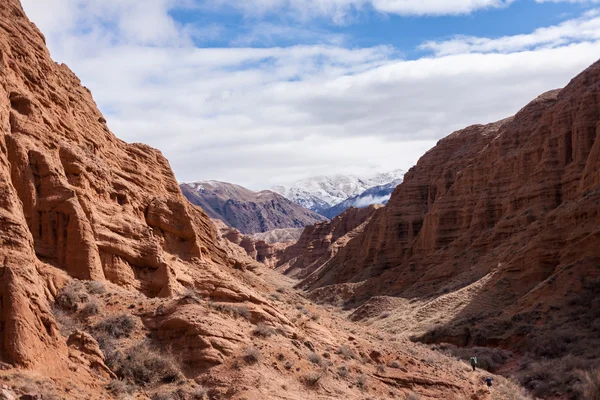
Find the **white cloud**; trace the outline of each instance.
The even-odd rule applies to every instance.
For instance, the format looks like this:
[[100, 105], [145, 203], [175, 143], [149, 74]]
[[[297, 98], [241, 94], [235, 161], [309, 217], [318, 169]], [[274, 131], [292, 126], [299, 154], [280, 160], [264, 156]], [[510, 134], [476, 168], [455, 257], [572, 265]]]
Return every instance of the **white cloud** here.
[[472, 52], [485, 53], [496, 52], [507, 53], [544, 47], [554, 47], [563, 46], [571, 43], [585, 41], [594, 41], [600, 39], [600, 14], [596, 9], [585, 13], [582, 17], [566, 21], [556, 26], [546, 27], [537, 29], [533, 33], [502, 37], [493, 39], [480, 37], [458, 36], [451, 39], [442, 41], [429, 41], [419, 47], [423, 50], [430, 50], [439, 56], [468, 53]]
[[[510, 115], [544, 91], [565, 85], [570, 78], [593, 62], [600, 53], [600, 41], [593, 36], [579, 37], [580, 43], [559, 42], [566, 35], [558, 36], [558, 42], [525, 50], [523, 46], [492, 54], [479, 54], [484, 50], [469, 48], [443, 56], [427, 57], [410, 61], [399, 59], [394, 49], [387, 47], [346, 49], [337, 44], [255, 48], [196, 48], [192, 43], [193, 26], [184, 26], [172, 20], [168, 12], [183, 4], [162, 0], [97, 1], [79, 0], [23, 0], [25, 9], [46, 35], [54, 58], [69, 65], [92, 91], [111, 128], [119, 137], [131, 142], [144, 142], [160, 149], [168, 157], [179, 180], [215, 179], [234, 182], [256, 188], [264, 188], [318, 174], [352, 173], [360, 175], [377, 170], [407, 169], [440, 138], [469, 124], [493, 121]], [[153, 23], [127, 26], [132, 10], [149, 15], [139, 17]], [[586, 16], [587, 20], [577, 19], [572, 24], [584, 24], [596, 17]], [[270, 7], [279, 0], [265, 0], [264, 7]]]
[[344, 23], [356, 13], [367, 10], [373, 10], [380, 13], [404, 15], [444, 15], [467, 14], [477, 10], [504, 7], [510, 4], [516, 0], [202, 0], [202, 4], [206, 7], [217, 8], [231, 8], [241, 10], [248, 16], [260, 16], [270, 13], [284, 13], [295, 18], [304, 19], [319, 17], [331, 18], [335, 23]]

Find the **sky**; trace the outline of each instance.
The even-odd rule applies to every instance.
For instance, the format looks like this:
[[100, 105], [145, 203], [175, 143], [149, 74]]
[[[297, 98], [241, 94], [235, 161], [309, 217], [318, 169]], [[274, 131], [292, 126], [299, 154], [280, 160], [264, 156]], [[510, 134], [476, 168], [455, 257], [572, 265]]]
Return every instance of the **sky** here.
[[360, 175], [409, 168], [440, 139], [471, 124], [492, 122], [512, 115], [542, 92], [564, 86], [578, 73], [600, 58], [600, 0], [21, 0], [26, 12], [44, 33], [53, 58], [68, 65], [91, 90], [112, 131], [126, 142], [143, 142], [159, 149], [169, 160], [179, 181], [218, 180], [241, 184], [252, 189], [263, 189], [316, 175], [351, 174]]

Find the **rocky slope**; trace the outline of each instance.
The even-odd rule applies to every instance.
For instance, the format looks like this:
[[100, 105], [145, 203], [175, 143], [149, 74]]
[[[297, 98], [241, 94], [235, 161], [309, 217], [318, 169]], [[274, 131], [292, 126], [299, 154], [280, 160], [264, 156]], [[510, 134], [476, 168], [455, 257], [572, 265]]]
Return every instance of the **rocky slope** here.
[[277, 270], [285, 274], [298, 279], [303, 279], [320, 267], [327, 264], [330, 259], [353, 238], [360, 234], [368, 222], [380, 205], [372, 205], [365, 208], [350, 208], [330, 221], [321, 223], [306, 227], [298, 241], [284, 250], [278, 255], [276, 266]]
[[281, 194], [292, 201], [300, 205], [323, 215], [327, 210], [352, 197], [358, 196], [367, 190], [376, 186], [386, 185], [398, 180], [402, 179], [405, 171], [399, 170], [386, 173], [382, 173], [367, 177], [359, 177], [351, 175], [319, 176], [309, 178], [298, 181], [291, 185], [287, 186], [283, 185], [274, 187], [273, 191]]
[[[598, 362], [600, 344], [598, 332], [600, 314], [592, 310], [600, 292], [600, 68], [599, 61], [572, 80], [566, 88], [544, 94], [525, 107], [514, 117], [490, 125], [478, 125], [453, 133], [424, 155], [396, 189], [386, 207], [377, 211], [366, 228], [331, 260], [307, 279], [303, 286], [313, 291], [313, 298], [341, 302], [358, 307], [354, 318], [369, 319], [387, 309], [392, 316], [379, 324], [383, 327], [401, 326], [428, 341], [447, 341], [459, 345], [500, 346], [529, 354], [534, 358], [547, 357], [558, 359], [570, 355], [586, 358], [588, 367]], [[577, 377], [561, 386], [565, 377], [542, 384], [535, 376], [524, 380], [526, 384], [545, 398], [576, 398]]]
[[324, 220], [321, 216], [292, 202], [279, 194], [269, 191], [254, 192], [240, 186], [228, 183], [212, 181], [191, 183], [181, 185], [182, 192], [191, 203], [201, 207], [212, 219], [220, 219], [228, 225], [245, 234], [266, 232], [281, 228], [300, 228]]
[[286, 247], [290, 246], [294, 242], [271, 242], [267, 241], [263, 238], [252, 235], [244, 235], [238, 230], [228, 226], [220, 220], [212, 220], [217, 228], [220, 238], [229, 242], [224, 246], [230, 248], [232, 245], [240, 248], [229, 252], [240, 255], [241, 253], [244, 257], [248, 257], [254, 261], [261, 263], [269, 267], [274, 267], [281, 254]]
[[[0, 399], [173, 399], [282, 398], [363, 399], [367, 396], [400, 398], [419, 392], [424, 399], [491, 399], [481, 385], [482, 374], [469, 372], [468, 366], [401, 339], [388, 340], [302, 298], [283, 277], [264, 267], [248, 269], [248, 259], [220, 239], [206, 214], [184, 200], [168, 163], [159, 152], [141, 144], [125, 144], [110, 133], [90, 94], [66, 66], [52, 63], [43, 36], [24, 15], [18, 0], [0, 2], [0, 232]], [[505, 398], [518, 389], [504, 381]]]
[[331, 219], [339, 215], [351, 207], [360, 208], [375, 204], [387, 204], [391, 195], [394, 190], [402, 181], [402, 179], [398, 179], [387, 184], [373, 187], [356, 196], [350, 198], [328, 209], [324, 210], [321, 214], [327, 218]]

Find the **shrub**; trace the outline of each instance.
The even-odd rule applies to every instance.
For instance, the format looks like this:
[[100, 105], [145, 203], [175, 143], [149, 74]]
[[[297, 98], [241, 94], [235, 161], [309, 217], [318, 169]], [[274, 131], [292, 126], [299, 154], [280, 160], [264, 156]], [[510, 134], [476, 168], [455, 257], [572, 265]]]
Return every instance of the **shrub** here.
[[90, 301], [86, 303], [81, 312], [83, 316], [87, 317], [99, 314], [101, 309], [100, 303], [95, 299], [91, 299]]
[[89, 299], [86, 288], [82, 282], [78, 280], [72, 280], [60, 290], [55, 300], [56, 304], [63, 310], [75, 312], [79, 309], [79, 304], [85, 302]]
[[260, 350], [255, 347], [251, 347], [246, 349], [243, 357], [244, 361], [248, 364], [254, 364], [259, 362], [261, 357]]
[[308, 358], [312, 363], [320, 366], [323, 364], [323, 360], [321, 356], [314, 352], [310, 352], [312, 353], [309, 353]]
[[342, 366], [338, 367], [337, 372], [340, 377], [345, 378], [349, 375], [349, 370], [347, 366], [345, 365], [340, 365]]
[[155, 351], [146, 343], [142, 343], [129, 348], [124, 355], [118, 352], [114, 363], [116, 368], [115, 372], [121, 379], [132, 379], [137, 385], [143, 385], [160, 382], [168, 383], [173, 382], [180, 377], [180, 372], [171, 358], [159, 353]]
[[377, 365], [377, 368], [376, 366], [377, 373], [382, 374], [386, 372], [384, 371], [386, 371], [384, 366], [382, 365]]
[[600, 368], [592, 371], [585, 373], [583, 377], [583, 390], [584, 398], [588, 400], [600, 400]]
[[345, 359], [347, 360], [356, 358], [356, 356], [353, 350], [347, 346], [343, 345], [338, 348], [338, 349], [336, 353], [340, 355]]
[[91, 281], [87, 283], [87, 289], [88, 293], [97, 295], [99, 294], [103, 294], [107, 291], [106, 290], [104, 283], [96, 281]]
[[275, 290], [279, 293], [286, 293], [286, 289], [283, 287], [279, 287]]
[[307, 387], [314, 387], [318, 386], [320, 379], [321, 381], [322, 375], [320, 374], [315, 372], [311, 372], [303, 376], [303, 381]]
[[276, 332], [273, 328], [263, 323], [259, 323], [254, 329], [252, 332], [254, 336], [257, 336], [265, 338], [274, 335]]
[[237, 318], [242, 317], [246, 319], [251, 319], [251, 313], [247, 305], [238, 305], [222, 304], [210, 302], [207, 305], [211, 308], [224, 314], [229, 315], [237, 319]]
[[362, 374], [357, 377], [357, 386], [361, 389], [363, 390], [367, 388], [367, 377], [363, 374]]
[[115, 379], [110, 382], [107, 386], [107, 390], [114, 395], [118, 395], [116, 396], [127, 394], [132, 394], [135, 392], [135, 388], [127, 382], [125, 381]]
[[137, 324], [135, 318], [130, 315], [122, 314], [117, 316], [108, 318], [99, 323], [95, 328], [115, 338], [121, 338], [128, 337], [135, 329]]
[[419, 400], [420, 398], [420, 396], [414, 392], [412, 392], [407, 395], [406, 394], [405, 400]]
[[400, 364], [399, 361], [395, 360], [396, 361], [393, 361], [390, 365], [391, 368], [395, 368], [396, 369], [400, 368]]
[[311, 316], [311, 320], [316, 321], [314, 322], [318, 322], [320, 319], [320, 315], [316, 314], [312, 314]]

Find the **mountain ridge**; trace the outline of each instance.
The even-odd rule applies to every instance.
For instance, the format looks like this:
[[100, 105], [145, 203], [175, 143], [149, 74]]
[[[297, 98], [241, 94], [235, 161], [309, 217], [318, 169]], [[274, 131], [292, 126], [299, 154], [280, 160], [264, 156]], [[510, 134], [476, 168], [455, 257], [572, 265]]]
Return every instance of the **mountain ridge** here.
[[300, 228], [324, 220], [321, 216], [292, 202], [279, 194], [268, 190], [254, 192], [239, 185], [211, 180], [213, 181], [202, 181], [180, 184], [181, 191], [191, 203], [202, 208], [212, 219], [219, 219], [244, 234], [251, 234], [268, 232], [275, 229], [288, 228]]
[[331, 176], [324, 175], [306, 178], [295, 182], [290, 185], [281, 185], [273, 187], [272, 190], [299, 204], [320, 214], [344, 201], [356, 196], [359, 196], [367, 190], [377, 186], [385, 185], [402, 178], [404, 174], [404, 170], [396, 170], [384, 173], [380, 173], [367, 177], [361, 177], [354, 175], [344, 175], [340, 174]]

